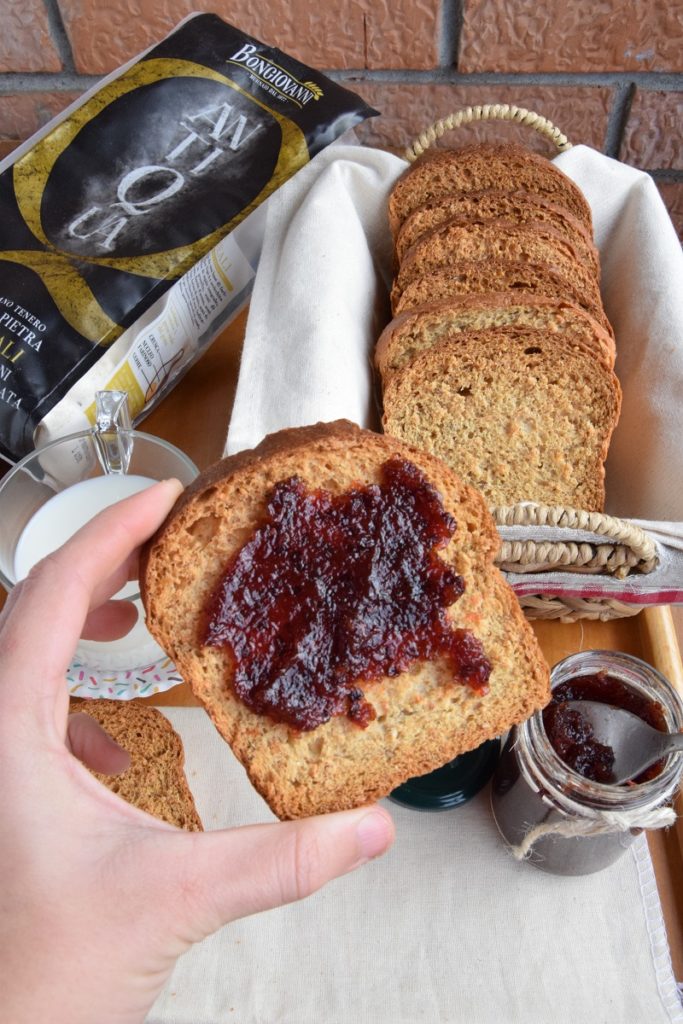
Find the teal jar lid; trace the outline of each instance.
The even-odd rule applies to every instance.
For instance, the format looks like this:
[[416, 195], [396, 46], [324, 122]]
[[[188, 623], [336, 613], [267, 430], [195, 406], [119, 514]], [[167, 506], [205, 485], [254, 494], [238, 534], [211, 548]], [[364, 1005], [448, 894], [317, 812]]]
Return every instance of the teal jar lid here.
[[410, 779], [392, 792], [388, 798], [399, 804], [415, 809], [429, 811], [447, 810], [460, 806], [474, 797], [493, 775], [497, 764], [500, 752], [500, 739], [495, 739], [484, 743], [476, 749], [459, 756], [444, 766], [428, 774]]

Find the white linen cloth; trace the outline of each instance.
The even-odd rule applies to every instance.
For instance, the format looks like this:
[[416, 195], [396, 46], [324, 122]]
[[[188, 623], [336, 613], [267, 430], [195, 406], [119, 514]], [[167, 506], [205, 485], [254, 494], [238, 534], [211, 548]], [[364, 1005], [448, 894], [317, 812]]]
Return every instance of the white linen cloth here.
[[[303, 902], [233, 923], [182, 956], [146, 1024], [447, 1024], [658, 1024], [683, 1022], [647, 846], [642, 835], [617, 863], [597, 874], [575, 878], [556, 877], [514, 860], [500, 840], [489, 807], [487, 791], [459, 809], [435, 813], [412, 811], [388, 802], [398, 830], [395, 845], [385, 857], [335, 882]], [[186, 746], [186, 773], [206, 830], [269, 821], [271, 814], [202, 709], [163, 708]]]
[[[391, 271], [391, 247], [385, 205], [390, 188], [408, 164], [389, 153], [358, 146], [337, 145], [323, 152], [278, 191], [269, 204], [263, 249], [250, 308], [237, 391], [226, 446], [229, 453], [256, 445], [266, 434], [277, 429], [345, 417], [363, 426], [378, 428], [371, 364], [373, 345], [389, 316], [387, 294]], [[582, 145], [557, 156], [555, 163], [581, 187], [591, 206], [602, 267], [602, 287], [606, 311], [615, 329], [618, 355], [616, 369], [624, 394], [622, 414], [612, 440], [606, 469], [607, 513], [640, 524], [657, 542], [660, 565], [653, 573], [616, 580], [604, 575], [554, 572], [507, 576], [517, 591], [566, 593], [576, 596], [608, 595], [626, 601], [669, 604], [683, 599], [683, 252], [656, 186], [649, 176]], [[526, 539], [581, 541], [573, 531], [525, 532]]]

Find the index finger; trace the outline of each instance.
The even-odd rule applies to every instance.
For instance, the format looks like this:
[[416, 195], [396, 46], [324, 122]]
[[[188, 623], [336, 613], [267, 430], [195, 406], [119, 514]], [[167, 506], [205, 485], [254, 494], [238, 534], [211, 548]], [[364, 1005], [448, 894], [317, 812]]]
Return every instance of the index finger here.
[[161, 524], [183, 488], [177, 480], [167, 480], [156, 484], [104, 510], [91, 520], [60, 548], [36, 565], [25, 580], [14, 588], [0, 622], [0, 664], [3, 677], [0, 700], [18, 687], [23, 693], [29, 685], [32, 697], [54, 691], [56, 680], [61, 685], [79, 639], [92, 599], [102, 581], [110, 577]]

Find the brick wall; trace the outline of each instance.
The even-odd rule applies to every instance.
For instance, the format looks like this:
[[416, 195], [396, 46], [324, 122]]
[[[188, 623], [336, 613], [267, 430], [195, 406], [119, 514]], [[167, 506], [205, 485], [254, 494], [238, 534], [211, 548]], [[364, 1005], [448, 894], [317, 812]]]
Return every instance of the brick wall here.
[[[360, 128], [363, 142], [400, 151], [429, 123], [463, 106], [495, 102], [513, 103], [538, 111], [561, 127], [573, 142], [583, 142], [652, 174], [683, 238], [683, 0], [369, 0], [337, 0], [329, 5], [316, 0], [274, 0], [260, 5], [242, 0], [33, 0], [0, 0], [0, 156], [26, 137], [103, 75], [163, 36], [192, 10], [211, 10], [250, 33], [347, 82], [383, 114]], [[528, 130], [510, 124], [461, 129], [459, 139], [490, 136], [521, 139], [548, 153], [548, 144]]]

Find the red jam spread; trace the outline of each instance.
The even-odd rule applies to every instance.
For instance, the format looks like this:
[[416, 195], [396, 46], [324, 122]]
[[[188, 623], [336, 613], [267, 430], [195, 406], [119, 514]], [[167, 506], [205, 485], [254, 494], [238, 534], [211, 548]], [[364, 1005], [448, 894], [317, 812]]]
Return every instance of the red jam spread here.
[[464, 592], [464, 581], [436, 553], [448, 543], [456, 529], [455, 521], [444, 509], [440, 496], [414, 464], [394, 457], [383, 465], [380, 485], [358, 486], [336, 496], [324, 490], [309, 491], [296, 476], [277, 483], [269, 496], [266, 519], [231, 561], [208, 605], [204, 644], [228, 648], [234, 657], [234, 690], [249, 708], [299, 730], [311, 730], [336, 715], [346, 715], [359, 726], [365, 727], [376, 715], [359, 684], [405, 672], [414, 662], [447, 656], [455, 678], [484, 694], [491, 669], [478, 639], [467, 631], [451, 627], [446, 611]]
[[612, 748], [599, 742], [595, 737], [591, 723], [578, 710], [570, 708], [564, 703], [552, 703], [544, 711], [544, 723], [546, 732], [555, 751], [565, 764], [584, 777], [600, 783], [610, 783], [613, 776], [614, 754]]
[[[600, 743], [595, 737], [591, 725], [578, 710], [570, 709], [566, 703], [570, 701], [589, 700], [611, 705], [631, 712], [655, 728], [665, 732], [667, 728], [662, 706], [639, 693], [605, 671], [577, 677], [565, 682], [553, 689], [551, 702], [543, 712], [544, 727], [550, 742], [559, 757], [576, 772], [593, 781], [609, 784], [613, 776], [614, 753], [611, 747]], [[663, 761], [650, 767], [633, 781], [640, 783], [656, 777], [661, 772]]]

